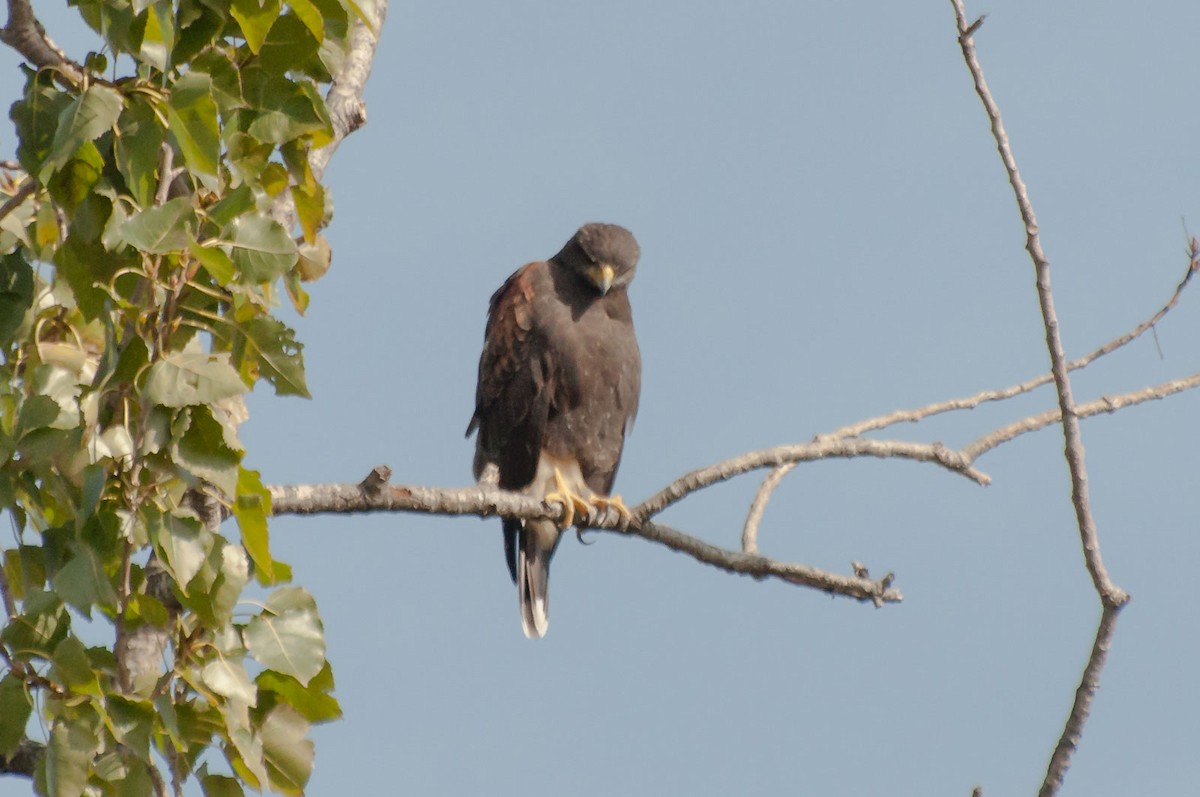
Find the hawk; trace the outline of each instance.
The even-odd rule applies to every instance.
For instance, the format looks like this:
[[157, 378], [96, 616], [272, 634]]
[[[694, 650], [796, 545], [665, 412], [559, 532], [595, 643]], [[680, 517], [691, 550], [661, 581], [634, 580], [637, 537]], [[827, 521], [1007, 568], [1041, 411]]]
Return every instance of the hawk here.
[[523, 631], [528, 638], [542, 638], [548, 629], [548, 567], [562, 534], [578, 512], [586, 514], [589, 506], [612, 507], [627, 516], [628, 510], [611, 492], [627, 432], [635, 416], [640, 392], [640, 353], [635, 336], [627, 288], [634, 275], [641, 250], [630, 231], [614, 224], [584, 224], [552, 259], [527, 264], [512, 274], [491, 298], [479, 368], [475, 410], [466, 433], [478, 432], [473, 467], [476, 480], [494, 465], [501, 488], [564, 504], [562, 525], [550, 520], [503, 519], [505, 555], [510, 574], [517, 587]]

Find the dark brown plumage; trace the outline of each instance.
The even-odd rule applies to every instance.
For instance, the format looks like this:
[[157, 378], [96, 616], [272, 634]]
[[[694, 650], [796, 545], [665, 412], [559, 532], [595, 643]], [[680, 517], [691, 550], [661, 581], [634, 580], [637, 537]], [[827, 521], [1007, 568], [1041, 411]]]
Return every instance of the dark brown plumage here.
[[[474, 467], [477, 480], [492, 463], [498, 468], [500, 488], [525, 492], [540, 499], [559, 498], [563, 490], [600, 504], [612, 489], [626, 433], [636, 413], [640, 388], [640, 359], [627, 292], [639, 259], [639, 248], [630, 231], [614, 224], [585, 224], [551, 260], [530, 263], [515, 272], [491, 298], [480, 365], [475, 410], [466, 434], [478, 430]], [[503, 524], [507, 564], [519, 592], [523, 629], [531, 639], [543, 636], [547, 627], [548, 566], [563, 530], [550, 521], [505, 520]]]

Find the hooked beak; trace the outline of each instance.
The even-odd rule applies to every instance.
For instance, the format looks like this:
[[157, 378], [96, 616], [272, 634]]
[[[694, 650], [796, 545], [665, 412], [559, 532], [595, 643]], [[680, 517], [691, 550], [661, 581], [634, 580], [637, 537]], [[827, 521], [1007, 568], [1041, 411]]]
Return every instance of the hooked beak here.
[[596, 264], [589, 268], [589, 277], [602, 295], [606, 294], [611, 287], [615, 277], [615, 270], [610, 264]]

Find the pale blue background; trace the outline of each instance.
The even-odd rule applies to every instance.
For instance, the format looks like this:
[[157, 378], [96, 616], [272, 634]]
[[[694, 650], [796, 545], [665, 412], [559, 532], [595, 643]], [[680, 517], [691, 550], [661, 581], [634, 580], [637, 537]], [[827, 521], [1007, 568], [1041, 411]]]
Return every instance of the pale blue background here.
[[[256, 394], [244, 438], [266, 482], [358, 482], [374, 464], [390, 464], [397, 482], [465, 485], [473, 446], [466, 439], [487, 297], [517, 265], [553, 254], [582, 221], [623, 223], [638, 235], [644, 254], [632, 295], [645, 366], [642, 408], [617, 485], [632, 504], [683, 472], [761, 446], [802, 440], [860, 418], [1022, 381], [1048, 368], [1022, 227], [957, 45], [949, 2], [393, 2], [368, 95], [370, 124], [344, 143], [328, 173], [336, 203], [333, 267], [300, 321], [313, 402]], [[552, 631], [540, 644], [523, 639], [496, 522], [406, 515], [277, 519], [272, 546], [320, 601], [346, 719], [320, 729], [312, 794], [847, 795], [1018, 795], [1037, 791], [1089, 651], [1100, 608], [1082, 564], [1057, 428], [1009, 444], [978, 462], [996, 481], [986, 490], [928, 465], [867, 461], [806, 464], [789, 477], [768, 510], [760, 540], [765, 553], [842, 572], [857, 558], [878, 574], [894, 570], [906, 602], [880, 610], [790, 586], [729, 576], [642, 541], [595, 534], [593, 547], [564, 543], [553, 565]], [[1097, 1], [992, 3], [977, 43], [1040, 218], [1068, 353], [1077, 356], [1138, 323], [1165, 300], [1185, 268], [1183, 219], [1200, 231], [1196, 42], [1200, 5], [1188, 0], [1143, 5]], [[1200, 394], [1187, 394], [1084, 423], [1090, 480], [1106, 561], [1116, 582], [1131, 593], [1089, 727], [1063, 795], [1193, 794], [1200, 779], [1199, 629], [1194, 608], [1199, 555], [1196, 437]], [[1200, 297], [1189, 295], [1158, 331], [1162, 359], [1149, 336], [1074, 378], [1079, 400], [1183, 376], [1197, 369]], [[746, 478], [688, 499], [664, 519], [714, 542], [734, 546], [757, 480]], [[1010, 420], [1053, 406], [1052, 390], [1028, 398], [887, 432], [887, 436], [962, 444]], [[50, 32], [77, 57], [88, 48], [55, 5], [39, 4]], [[4, 50], [2, 96], [15, 98], [19, 81]], [[27, 783], [2, 779], [0, 794], [27, 794]]]

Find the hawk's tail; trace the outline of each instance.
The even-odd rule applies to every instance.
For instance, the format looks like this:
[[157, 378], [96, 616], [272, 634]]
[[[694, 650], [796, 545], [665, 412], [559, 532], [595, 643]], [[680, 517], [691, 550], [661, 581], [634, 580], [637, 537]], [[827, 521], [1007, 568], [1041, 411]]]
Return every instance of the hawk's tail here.
[[536, 639], [543, 637], [548, 629], [548, 586], [549, 564], [558, 542], [561, 532], [552, 521], [531, 520], [520, 530], [516, 561], [516, 577], [523, 630], [527, 638]]

